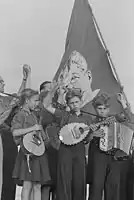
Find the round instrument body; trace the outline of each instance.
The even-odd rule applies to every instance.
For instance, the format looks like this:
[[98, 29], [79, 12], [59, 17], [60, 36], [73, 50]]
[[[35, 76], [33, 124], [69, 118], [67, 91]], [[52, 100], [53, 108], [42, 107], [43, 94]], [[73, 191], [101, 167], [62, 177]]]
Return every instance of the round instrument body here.
[[82, 132], [80, 131], [81, 127], [83, 130], [87, 128], [88, 126], [86, 124], [82, 123], [71, 123], [66, 125], [62, 128], [61, 129], [59, 133], [59, 138], [62, 142], [63, 143], [66, 145], [74, 145], [79, 143], [83, 141], [88, 134], [89, 130], [86, 130]]
[[34, 138], [35, 135], [36, 137], [36, 132], [34, 131], [32, 132], [31, 132], [27, 134], [23, 137], [23, 145], [26, 150], [30, 153], [36, 156], [40, 156], [44, 154], [45, 150], [44, 140], [43, 142], [41, 135], [39, 135], [39, 142], [38, 144]]

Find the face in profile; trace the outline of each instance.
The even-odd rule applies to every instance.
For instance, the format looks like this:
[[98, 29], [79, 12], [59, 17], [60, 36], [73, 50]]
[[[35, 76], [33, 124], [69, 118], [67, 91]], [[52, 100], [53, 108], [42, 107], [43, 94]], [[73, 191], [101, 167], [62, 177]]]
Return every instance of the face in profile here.
[[69, 100], [68, 105], [71, 111], [75, 111], [76, 112], [80, 110], [81, 106], [81, 99], [79, 97], [75, 96]]
[[28, 100], [27, 101], [28, 106], [30, 110], [34, 110], [39, 104], [39, 95], [35, 95], [33, 96]]
[[104, 117], [108, 117], [109, 111], [109, 107], [108, 107], [104, 105], [99, 105], [98, 107], [97, 105], [96, 111], [99, 116]]

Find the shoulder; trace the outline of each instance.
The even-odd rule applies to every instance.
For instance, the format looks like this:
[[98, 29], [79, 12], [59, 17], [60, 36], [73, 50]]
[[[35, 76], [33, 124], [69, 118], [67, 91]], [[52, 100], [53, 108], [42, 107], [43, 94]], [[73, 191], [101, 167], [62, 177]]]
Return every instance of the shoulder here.
[[24, 111], [20, 109], [15, 115], [13, 119], [13, 121], [20, 121], [20, 122], [24, 120], [25, 118], [25, 112]]
[[91, 122], [92, 124], [92, 117], [90, 115], [83, 113], [82, 112], [82, 117], [85, 119], [86, 123], [90, 124]]
[[20, 110], [15, 114], [15, 115], [11, 123], [11, 130], [14, 131], [12, 130], [22, 128], [25, 120], [25, 116], [24, 111]]
[[56, 108], [55, 111], [54, 115], [57, 116], [65, 116], [70, 114], [71, 113], [65, 110], [63, 110]]

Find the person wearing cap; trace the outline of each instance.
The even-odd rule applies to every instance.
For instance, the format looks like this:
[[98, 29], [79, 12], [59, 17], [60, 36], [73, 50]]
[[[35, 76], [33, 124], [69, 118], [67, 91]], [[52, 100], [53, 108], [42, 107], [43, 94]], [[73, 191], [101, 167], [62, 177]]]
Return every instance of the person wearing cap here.
[[[18, 98], [14, 98], [15, 96], [16, 95], [10, 96], [9, 94], [9, 96], [4, 94], [5, 89], [5, 85], [4, 81], [2, 77], [0, 77], [0, 125], [0, 199], [3, 200], [15, 200], [15, 193], [16, 187], [14, 182], [12, 178], [12, 172], [14, 165], [18, 149], [13, 140], [13, 138], [10, 129], [10, 123], [8, 118], [13, 109], [16, 105]], [[16, 96], [20, 96], [21, 92], [27, 85], [28, 78], [30, 74], [30, 68], [26, 63], [23, 67], [23, 78], [22, 83], [18, 92]]]
[[[57, 178], [57, 190], [56, 194], [58, 200], [72, 200], [70, 199], [77, 200], [85, 200], [86, 196], [86, 189], [85, 168], [86, 163], [85, 154], [85, 146], [84, 141], [74, 145], [65, 145], [65, 144], [61, 142], [58, 153], [58, 157]], [[51, 113], [56, 117], [59, 119], [60, 126], [61, 128], [71, 123], [83, 123], [89, 125], [91, 122], [91, 118], [83, 113], [82, 113], [80, 109], [82, 104], [81, 98], [82, 100], [82, 95], [80, 91], [72, 89], [68, 91], [65, 98], [67, 105], [70, 109], [70, 111], [68, 111], [57, 109], [52, 106], [51, 101], [53, 94], [54, 89], [55, 91], [55, 85], [53, 88], [46, 97], [44, 103], [44, 107]]]

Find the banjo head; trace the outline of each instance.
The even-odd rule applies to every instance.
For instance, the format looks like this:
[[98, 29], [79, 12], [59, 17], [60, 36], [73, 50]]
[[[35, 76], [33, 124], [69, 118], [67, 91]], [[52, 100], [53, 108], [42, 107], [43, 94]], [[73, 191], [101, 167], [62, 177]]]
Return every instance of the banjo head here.
[[26, 134], [23, 139], [23, 146], [26, 150], [27, 151], [32, 154], [38, 156], [40, 156], [44, 154], [45, 150], [45, 146], [43, 141], [41, 138], [40, 141], [41, 141], [39, 145], [38, 145], [34, 142], [33, 138], [36, 133], [37, 132], [33, 132]]
[[71, 123], [66, 125], [62, 128], [61, 129], [59, 133], [59, 138], [63, 144], [64, 143], [66, 145], [74, 145], [81, 142], [82, 141], [83, 141], [88, 134], [88, 131], [84, 131], [82, 134], [81, 132], [78, 136], [79, 130], [80, 128], [84, 128], [83, 129], [87, 127], [87, 125], [83, 123]]

